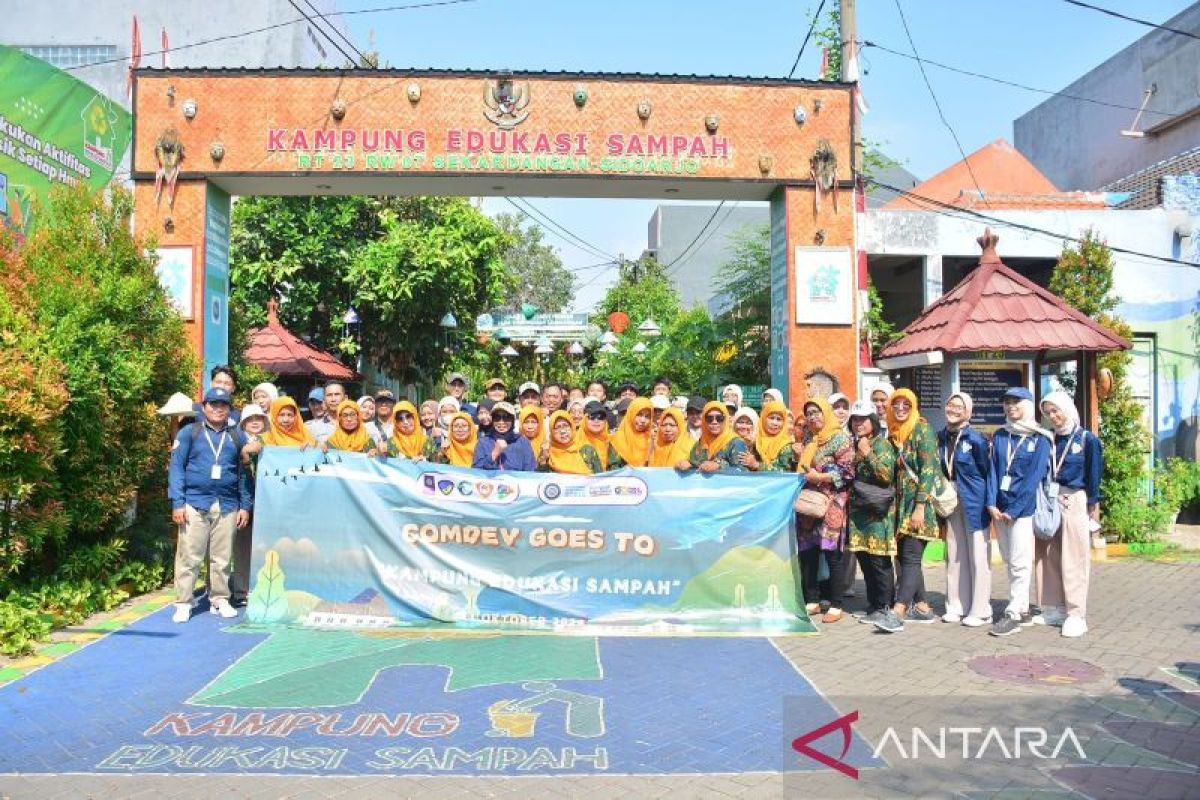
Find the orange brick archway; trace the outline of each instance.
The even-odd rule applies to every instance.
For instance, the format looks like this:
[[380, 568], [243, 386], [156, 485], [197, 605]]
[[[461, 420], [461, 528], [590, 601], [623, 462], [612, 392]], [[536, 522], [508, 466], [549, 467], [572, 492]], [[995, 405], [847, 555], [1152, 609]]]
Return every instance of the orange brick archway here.
[[[228, 217], [230, 195], [397, 194], [548, 196], [771, 200], [773, 302], [772, 385], [786, 387], [790, 403], [804, 398], [806, 374], [817, 368], [830, 372], [844, 388], [857, 385], [858, 329], [850, 130], [853, 107], [850, 85], [807, 81], [599, 74], [301, 70], [139, 70], [135, 87], [133, 161], [136, 228], [171, 249], [181, 273], [190, 261], [190, 330], [193, 345], [208, 367], [227, 359]], [[813, 155], [826, 150], [828, 169], [814, 171]], [[171, 150], [182, 146], [183, 159], [172, 162]], [[797, 299], [797, 267], [805, 293]], [[834, 183], [818, 190], [822, 175]]]

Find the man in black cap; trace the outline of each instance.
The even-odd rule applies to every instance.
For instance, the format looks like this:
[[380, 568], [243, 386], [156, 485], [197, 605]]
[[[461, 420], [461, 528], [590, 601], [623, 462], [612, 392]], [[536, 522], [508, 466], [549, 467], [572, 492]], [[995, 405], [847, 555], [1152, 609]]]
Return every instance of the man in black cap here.
[[639, 395], [639, 387], [634, 381], [624, 381], [618, 386], [617, 395], [618, 400], [631, 400]]
[[702, 430], [702, 418], [703, 410], [706, 404], [704, 398], [697, 396], [689, 396], [686, 408], [686, 418], [687, 434], [696, 440], [699, 440]]
[[467, 380], [463, 373], [459, 372], [454, 372], [447, 376], [446, 383], [446, 387], [447, 395], [455, 398], [459, 403], [461, 411], [468, 414], [474, 419], [476, 412], [475, 405], [467, 401], [466, 394], [469, 385]]
[[377, 442], [385, 442], [391, 439], [394, 429], [394, 420], [393, 415], [396, 398], [390, 390], [383, 389], [376, 392], [374, 396], [376, 411], [375, 419], [367, 422], [365, 426], [369, 434]]

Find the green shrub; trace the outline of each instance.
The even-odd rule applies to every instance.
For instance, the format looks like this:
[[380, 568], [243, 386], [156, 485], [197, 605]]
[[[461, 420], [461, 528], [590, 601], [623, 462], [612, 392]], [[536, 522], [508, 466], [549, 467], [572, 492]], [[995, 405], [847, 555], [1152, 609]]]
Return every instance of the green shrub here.
[[11, 656], [27, 654], [33, 650], [34, 645], [49, 635], [52, 624], [36, 611], [15, 603], [0, 600], [0, 653]]
[[111, 575], [121, 567], [127, 546], [126, 540], [119, 538], [106, 542], [97, 543], [80, 547], [68, 555], [58, 568], [56, 574], [64, 579], [77, 581], [95, 577]]

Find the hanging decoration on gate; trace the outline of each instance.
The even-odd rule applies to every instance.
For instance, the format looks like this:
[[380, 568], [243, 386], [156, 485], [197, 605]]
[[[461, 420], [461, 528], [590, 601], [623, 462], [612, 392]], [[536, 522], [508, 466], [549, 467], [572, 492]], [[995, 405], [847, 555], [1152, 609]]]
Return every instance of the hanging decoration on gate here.
[[168, 207], [173, 209], [175, 195], [176, 183], [180, 169], [180, 164], [184, 157], [184, 146], [176, 129], [172, 127], [162, 133], [157, 139], [154, 150], [158, 166], [155, 175], [155, 197], [156, 203], [160, 202], [164, 182], [166, 186]]
[[838, 208], [837, 163], [837, 156], [828, 139], [820, 138], [810, 159], [810, 173], [815, 185], [814, 201], [815, 212], [819, 212], [821, 208], [822, 193], [832, 191], [835, 212]]

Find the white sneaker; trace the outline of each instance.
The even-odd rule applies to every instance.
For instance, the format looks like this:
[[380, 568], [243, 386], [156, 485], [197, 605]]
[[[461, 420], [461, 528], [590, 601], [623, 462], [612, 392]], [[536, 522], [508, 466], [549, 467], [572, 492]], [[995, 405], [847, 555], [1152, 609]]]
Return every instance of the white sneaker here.
[[238, 616], [237, 610], [231, 606], [227, 600], [217, 600], [212, 602], [212, 610], [220, 616], [224, 618], [234, 618]]
[[1033, 616], [1032, 621], [1033, 625], [1059, 626], [1063, 625], [1067, 617], [1064, 609], [1052, 606], [1045, 606], [1040, 614]]
[[1062, 625], [1061, 635], [1064, 637], [1073, 638], [1082, 637], [1088, 630], [1084, 617], [1070, 616], [1065, 619]]
[[176, 603], [172, 619], [173, 623], [185, 623], [189, 622], [191, 616], [192, 608], [191, 604], [187, 603]]
[[959, 623], [962, 619], [961, 615], [952, 612], [948, 612], [942, 615], [941, 620], [946, 623]]
[[968, 616], [961, 619], [961, 624], [968, 627], [981, 627], [989, 624], [989, 620], [974, 616]]

